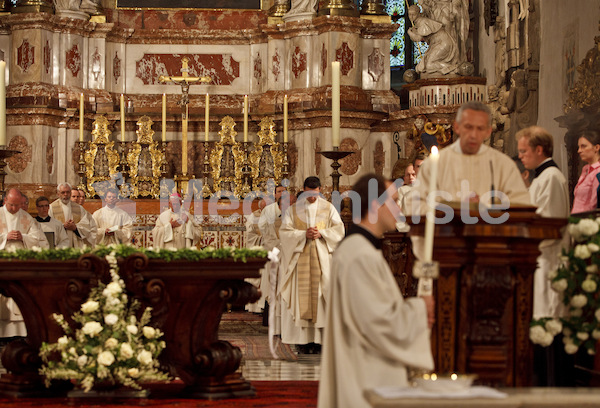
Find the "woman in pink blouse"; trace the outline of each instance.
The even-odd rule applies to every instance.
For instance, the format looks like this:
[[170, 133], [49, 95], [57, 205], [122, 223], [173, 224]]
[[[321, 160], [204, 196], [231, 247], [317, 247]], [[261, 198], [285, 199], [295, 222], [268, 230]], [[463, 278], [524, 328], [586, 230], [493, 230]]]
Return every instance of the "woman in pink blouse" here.
[[578, 153], [583, 161], [587, 163], [583, 168], [582, 172], [574, 191], [574, 200], [572, 208], [572, 214], [595, 210], [598, 206], [598, 189], [600, 185], [598, 178], [600, 171], [600, 133], [588, 130], [581, 135], [578, 141]]

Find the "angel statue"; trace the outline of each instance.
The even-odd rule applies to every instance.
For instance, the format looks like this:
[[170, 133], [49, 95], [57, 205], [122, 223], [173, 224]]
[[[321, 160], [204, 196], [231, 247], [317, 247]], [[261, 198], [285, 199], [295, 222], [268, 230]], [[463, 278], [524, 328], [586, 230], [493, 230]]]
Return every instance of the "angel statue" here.
[[311, 18], [316, 14], [316, 9], [318, 0], [292, 0], [290, 9], [284, 16], [284, 20], [289, 21]]

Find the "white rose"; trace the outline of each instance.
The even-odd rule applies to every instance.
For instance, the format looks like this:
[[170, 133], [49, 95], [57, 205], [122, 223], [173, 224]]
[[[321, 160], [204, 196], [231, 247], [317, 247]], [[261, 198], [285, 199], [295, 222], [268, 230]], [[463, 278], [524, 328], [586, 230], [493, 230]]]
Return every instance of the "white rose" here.
[[558, 276], [558, 271], [559, 270], [555, 269], [549, 272], [548, 273], [547, 278], [551, 281]]
[[577, 228], [580, 234], [584, 236], [591, 236], [597, 233], [600, 229], [600, 228], [599, 224], [594, 221], [596, 220], [587, 219], [583, 219], [577, 224]]
[[565, 291], [567, 289], [568, 285], [568, 284], [567, 280], [563, 278], [557, 281], [554, 281], [551, 285], [552, 288], [556, 291], [560, 293]]
[[549, 320], [545, 323], [545, 327], [548, 332], [555, 336], [561, 332], [562, 330], [562, 324], [559, 320], [555, 319], [551, 320]]
[[563, 329], [563, 332], [564, 336], [569, 337], [572, 335], [572, 330], [567, 327]]
[[591, 253], [587, 245], [576, 245], [575, 249], [574, 250], [574, 255], [576, 258], [585, 259], [589, 258], [591, 255]]
[[124, 358], [125, 359], [131, 359], [129, 358], [133, 357], [133, 350], [130, 344], [129, 343], [125, 343], [121, 345], [120, 352], [120, 357]]
[[587, 348], [587, 353], [590, 355], [595, 355], [596, 353], [596, 351], [594, 349], [590, 348], [588, 350]]
[[111, 254], [110, 254], [105, 257], [105, 258], [108, 263], [112, 265], [116, 264], [117, 262], [117, 260], [115, 256]]
[[552, 343], [554, 336], [549, 333], [545, 331], [543, 327], [538, 325], [530, 327], [530, 338], [533, 343], [538, 344], [544, 347], [548, 346]]
[[105, 348], [112, 349], [113, 349], [118, 346], [118, 341], [117, 339], [110, 337], [112, 338], [107, 339], [104, 344]]
[[593, 265], [588, 265], [586, 268], [586, 272], [591, 273], [598, 273], [598, 265], [596, 264], [591, 264]]
[[597, 321], [600, 321], [600, 308], [596, 310], [595, 313], [595, 317]]
[[581, 286], [584, 291], [590, 293], [595, 292], [597, 288], [597, 285], [595, 281], [593, 280], [587, 279], [583, 281]]
[[577, 338], [581, 340], [582, 341], [586, 341], [589, 337], [589, 333], [585, 332], [577, 332]]
[[600, 250], [600, 246], [597, 246], [599, 245], [593, 243], [589, 243], [587, 246], [591, 253], [594, 253], [599, 251]]
[[118, 294], [122, 292], [122, 289], [118, 282], [110, 282], [106, 287], [103, 292], [103, 295], [107, 297], [111, 295], [113, 296]]
[[142, 350], [137, 356], [137, 360], [141, 363], [145, 365], [149, 365], [152, 361], [152, 355], [149, 351], [145, 350]]
[[82, 355], [77, 358], [77, 364], [79, 368], [84, 367], [87, 362], [88, 358], [86, 355]]
[[137, 334], [138, 330], [137, 326], [133, 325], [127, 325], [126, 329], [127, 329], [128, 332], [134, 335]]
[[73, 355], [73, 356], [77, 356], [78, 355], [76, 349], [73, 347], [72, 346], [69, 350], [69, 353]]
[[63, 336], [59, 338], [57, 342], [61, 347], [65, 347], [68, 343], [69, 340], [68, 340], [67, 336]]
[[111, 351], [103, 351], [98, 355], [97, 360], [100, 365], [109, 366], [115, 361], [115, 358]]
[[90, 322], [85, 323], [85, 324], [82, 328], [82, 332], [87, 335], [93, 337], [102, 331], [103, 329], [102, 325], [98, 322], [92, 321]]
[[565, 352], [568, 354], [574, 354], [577, 352], [578, 348], [574, 343], [569, 343], [565, 345]]
[[128, 369], [128, 375], [133, 378], [138, 378], [140, 374], [139, 369], [137, 368], [132, 368]]
[[593, 329], [592, 336], [595, 340], [599, 340], [600, 338], [600, 330], [596, 329], [594, 331]]
[[153, 339], [156, 335], [156, 331], [153, 327], [145, 326], [144, 326], [142, 330], [145, 337], [149, 339]]
[[570, 302], [570, 305], [576, 308], [581, 308], [587, 304], [587, 299], [586, 295], [580, 294], [573, 296]]
[[113, 325], [118, 322], [119, 319], [118, 316], [112, 313], [110, 313], [104, 317], [104, 320], [107, 325]]
[[89, 314], [95, 312], [99, 307], [99, 302], [90, 300], [81, 305], [81, 311], [86, 314]]
[[569, 224], [567, 228], [567, 230], [570, 236], [571, 236], [577, 241], [579, 241], [581, 238], [581, 234], [579, 230], [579, 228], [577, 224]]
[[[570, 337], [565, 336], [564, 338], [563, 336], [563, 342], [566, 346], [566, 344], [570, 344], [573, 343], [573, 339]], [[565, 330], [567, 330], [566, 328]]]

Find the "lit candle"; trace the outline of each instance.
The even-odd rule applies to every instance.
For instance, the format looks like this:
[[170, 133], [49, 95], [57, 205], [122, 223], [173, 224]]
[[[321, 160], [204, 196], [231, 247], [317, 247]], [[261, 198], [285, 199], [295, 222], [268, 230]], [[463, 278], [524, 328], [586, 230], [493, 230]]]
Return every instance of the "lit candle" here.
[[209, 119], [210, 111], [209, 98], [209, 94], [207, 93], [205, 97], [205, 142], [208, 142], [209, 138]]
[[432, 260], [434, 235], [436, 198], [438, 170], [439, 154], [437, 146], [433, 146], [431, 149], [431, 153], [429, 157], [430, 167], [431, 169], [429, 191], [427, 197], [427, 208], [425, 229], [424, 262], [431, 262]]
[[244, 125], [243, 130], [244, 138], [244, 142], [248, 142], [248, 96], [244, 94]]
[[166, 95], [164, 92], [162, 95], [162, 142], [166, 142], [166, 116], [167, 108], [166, 99]]
[[80, 106], [79, 113], [80, 117], [79, 136], [79, 141], [83, 143], [84, 125], [84, 95], [82, 92], [80, 95]]
[[284, 95], [283, 117], [283, 138], [285, 143], [289, 142], [288, 141], [288, 96]]
[[125, 142], [125, 115], [124, 100], [124, 96], [122, 93], [120, 96], [120, 115], [121, 135], [121, 142]]
[[339, 147], [340, 139], [340, 65], [339, 61], [333, 61], [331, 66], [332, 72], [332, 147]]
[[5, 81], [6, 61], [0, 61], [0, 145], [6, 146], [7, 142], [6, 129], [6, 86]]

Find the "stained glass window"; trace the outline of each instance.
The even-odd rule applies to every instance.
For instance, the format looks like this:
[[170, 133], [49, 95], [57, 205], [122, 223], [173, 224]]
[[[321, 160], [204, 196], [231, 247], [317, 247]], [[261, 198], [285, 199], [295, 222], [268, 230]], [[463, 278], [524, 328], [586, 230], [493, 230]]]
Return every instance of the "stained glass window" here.
[[[392, 35], [390, 43], [390, 57], [391, 67], [401, 67], [410, 68], [419, 62], [423, 53], [427, 50], [428, 46], [425, 42], [413, 43], [407, 35], [406, 30], [410, 25], [407, 14], [407, 5], [412, 4], [418, 4], [418, 0], [387, 0], [386, 5], [386, 11], [394, 24], [399, 24], [398, 30]], [[406, 55], [406, 49], [408, 45], [409, 49], [412, 43], [412, 58], [407, 60]]]

